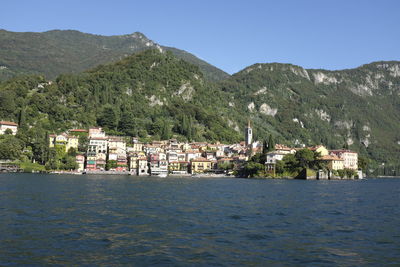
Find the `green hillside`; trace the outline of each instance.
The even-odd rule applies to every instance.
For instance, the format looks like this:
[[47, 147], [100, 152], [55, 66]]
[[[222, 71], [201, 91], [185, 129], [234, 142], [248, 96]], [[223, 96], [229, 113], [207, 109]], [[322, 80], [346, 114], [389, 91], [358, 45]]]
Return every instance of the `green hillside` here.
[[164, 50], [153, 49], [136, 53], [117, 62], [103, 65], [78, 74], [62, 74], [51, 83], [41, 76], [24, 76], [11, 79], [0, 84], [0, 117], [4, 120], [20, 121], [21, 129], [21, 139], [35, 150], [39, 158], [45, 132], [59, 132], [72, 128], [80, 128], [98, 125], [103, 126], [110, 134], [137, 136], [146, 139], [163, 139], [174, 137], [183, 140], [237, 142], [243, 139], [243, 130], [249, 118], [252, 122], [256, 139], [264, 141], [271, 133], [277, 142], [295, 146], [325, 145], [329, 148], [340, 148], [347, 147], [373, 160], [372, 167], [384, 163], [388, 166], [399, 166], [397, 159], [400, 155], [400, 127], [399, 123], [400, 101], [400, 62], [376, 62], [354, 69], [338, 71], [308, 70], [289, 64], [256, 64], [245, 69], [224, 81], [213, 83], [206, 79], [198, 66], [189, 63]]
[[98, 125], [103, 127], [111, 134], [121, 135], [138, 136], [145, 139], [149, 138], [158, 140], [175, 137], [181, 140], [203, 140], [233, 142], [240, 141], [241, 135], [237, 132], [231, 130], [225, 118], [229, 111], [222, 106], [226, 98], [226, 94], [217, 90], [215, 86], [205, 80], [199, 68], [176, 57], [170, 52], [161, 52], [157, 50], [147, 50], [124, 58], [120, 62], [99, 66], [86, 72], [74, 75], [66, 74], [61, 75], [53, 82], [49, 82], [41, 76], [30, 76], [14, 78], [4, 82], [0, 86], [0, 119], [18, 121], [22, 128], [21, 135], [28, 135], [23, 138], [33, 148], [42, 134], [46, 132], [60, 132], [73, 128], [85, 128]]
[[282, 141], [294, 145], [303, 145], [324, 144], [331, 148], [337, 148], [348, 147], [379, 162], [398, 164], [398, 158], [400, 154], [400, 126], [399, 122], [400, 106], [400, 62], [376, 62], [354, 69], [338, 71], [314, 70], [306, 70], [298, 66], [287, 64], [255, 64], [234, 75], [228, 80], [219, 84], [222, 90], [232, 95], [231, 104], [242, 115], [238, 117], [250, 117], [254, 121], [255, 131], [260, 137], [265, 137], [270, 131]]
[[4, 79], [13, 77], [17, 74], [43, 74], [49, 79], [54, 79], [59, 75], [65, 73], [78, 73], [101, 64], [117, 61], [131, 54], [148, 49], [160, 49], [173, 52], [176, 56], [200, 67], [206, 78], [213, 81], [217, 81], [229, 77], [228, 74], [189, 53], [175, 48], [163, 47], [150, 40], [141, 33], [137, 32], [132, 34], [116, 36], [103, 36], [83, 33], [78, 31], [68, 30], [54, 30], [41, 33], [25, 32], [25, 33], [0, 30], [0, 79]]

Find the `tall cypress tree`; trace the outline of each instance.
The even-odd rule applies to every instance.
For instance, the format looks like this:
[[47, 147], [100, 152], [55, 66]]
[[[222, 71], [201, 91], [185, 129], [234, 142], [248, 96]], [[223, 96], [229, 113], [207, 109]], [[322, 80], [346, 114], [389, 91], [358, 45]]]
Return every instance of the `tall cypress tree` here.
[[266, 138], [263, 142], [263, 144], [262, 153], [265, 154], [269, 151], [268, 148], [268, 144]]
[[275, 150], [275, 143], [272, 135], [269, 135], [268, 146], [268, 151], [272, 151]]

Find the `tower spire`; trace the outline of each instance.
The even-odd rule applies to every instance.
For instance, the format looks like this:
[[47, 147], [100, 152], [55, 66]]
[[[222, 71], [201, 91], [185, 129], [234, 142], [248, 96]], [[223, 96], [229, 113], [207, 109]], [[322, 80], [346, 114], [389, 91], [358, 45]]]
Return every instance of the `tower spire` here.
[[248, 146], [252, 144], [252, 140], [253, 134], [251, 126], [250, 120], [248, 120], [248, 124], [245, 130], [245, 142], [246, 146]]

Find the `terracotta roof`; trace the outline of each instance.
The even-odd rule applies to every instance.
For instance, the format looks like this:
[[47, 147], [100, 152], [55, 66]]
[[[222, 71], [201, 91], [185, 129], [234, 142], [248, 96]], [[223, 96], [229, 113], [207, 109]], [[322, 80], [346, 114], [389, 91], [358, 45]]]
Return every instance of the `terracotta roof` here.
[[281, 144], [276, 144], [275, 146], [275, 150], [291, 150], [294, 148], [291, 148], [285, 145]]
[[339, 149], [337, 150], [329, 150], [329, 152], [337, 154], [335, 153], [358, 153], [350, 150], [343, 149]]
[[193, 159], [190, 161], [195, 162], [211, 162], [211, 161], [205, 158], [201, 157]]
[[88, 130], [84, 129], [72, 129], [68, 131], [72, 132], [88, 132]]
[[321, 159], [322, 160], [330, 160], [343, 161], [343, 159], [338, 158], [340, 157], [329, 155], [324, 155], [326, 156], [322, 156]]
[[0, 121], [0, 125], [5, 125], [14, 126], [18, 126], [18, 124], [10, 121]]

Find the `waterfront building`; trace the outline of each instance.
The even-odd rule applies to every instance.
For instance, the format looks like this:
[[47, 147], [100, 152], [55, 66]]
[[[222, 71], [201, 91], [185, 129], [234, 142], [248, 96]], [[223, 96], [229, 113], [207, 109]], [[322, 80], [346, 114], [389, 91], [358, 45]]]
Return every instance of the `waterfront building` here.
[[140, 157], [139, 156], [137, 163], [138, 170], [137, 171], [137, 175], [148, 175], [148, 162], [146, 157], [144, 156]]
[[188, 150], [184, 153], [186, 153], [186, 161], [190, 161], [189, 162], [193, 159], [201, 157], [201, 152], [197, 150]]
[[358, 153], [353, 151], [342, 149], [338, 149], [340, 150], [330, 150], [330, 154], [338, 156], [341, 159], [343, 159], [343, 167], [347, 169], [358, 170]]
[[201, 157], [199, 157], [191, 160], [191, 164], [190, 169], [191, 167], [191, 173], [194, 174], [199, 173], [203, 173], [212, 169], [212, 165], [211, 161], [205, 158]]
[[178, 156], [177, 152], [173, 151], [169, 151], [168, 150], [167, 155], [168, 162], [171, 162], [178, 161]]
[[91, 171], [93, 171], [97, 169], [96, 164], [96, 156], [93, 156], [89, 154], [87, 154], [86, 161], [86, 170]]
[[0, 121], [0, 133], [1, 135], [5, 134], [6, 130], [10, 130], [12, 134], [12, 135], [16, 135], [16, 134], [18, 130], [18, 124], [10, 121]]
[[108, 139], [108, 147], [109, 153], [114, 153], [120, 156], [126, 155], [126, 142], [124, 138], [123, 137], [115, 136], [109, 136]]
[[321, 161], [325, 162], [327, 165], [328, 169], [333, 170], [343, 170], [344, 168], [344, 160], [340, 158], [335, 155], [325, 155], [321, 157]]
[[77, 171], [81, 172], [84, 171], [85, 157], [83, 154], [77, 154], [76, 157], [76, 162], [78, 165]]
[[170, 173], [175, 174], [187, 174], [189, 169], [189, 162], [185, 161], [171, 161], [173, 162], [169, 162], [168, 168]]
[[65, 152], [67, 152], [72, 148], [74, 148], [77, 152], [78, 150], [79, 143], [79, 139], [78, 137], [73, 135], [69, 135], [65, 133], [59, 135], [51, 134], [49, 136], [49, 147], [51, 148], [57, 146], [64, 146]]

